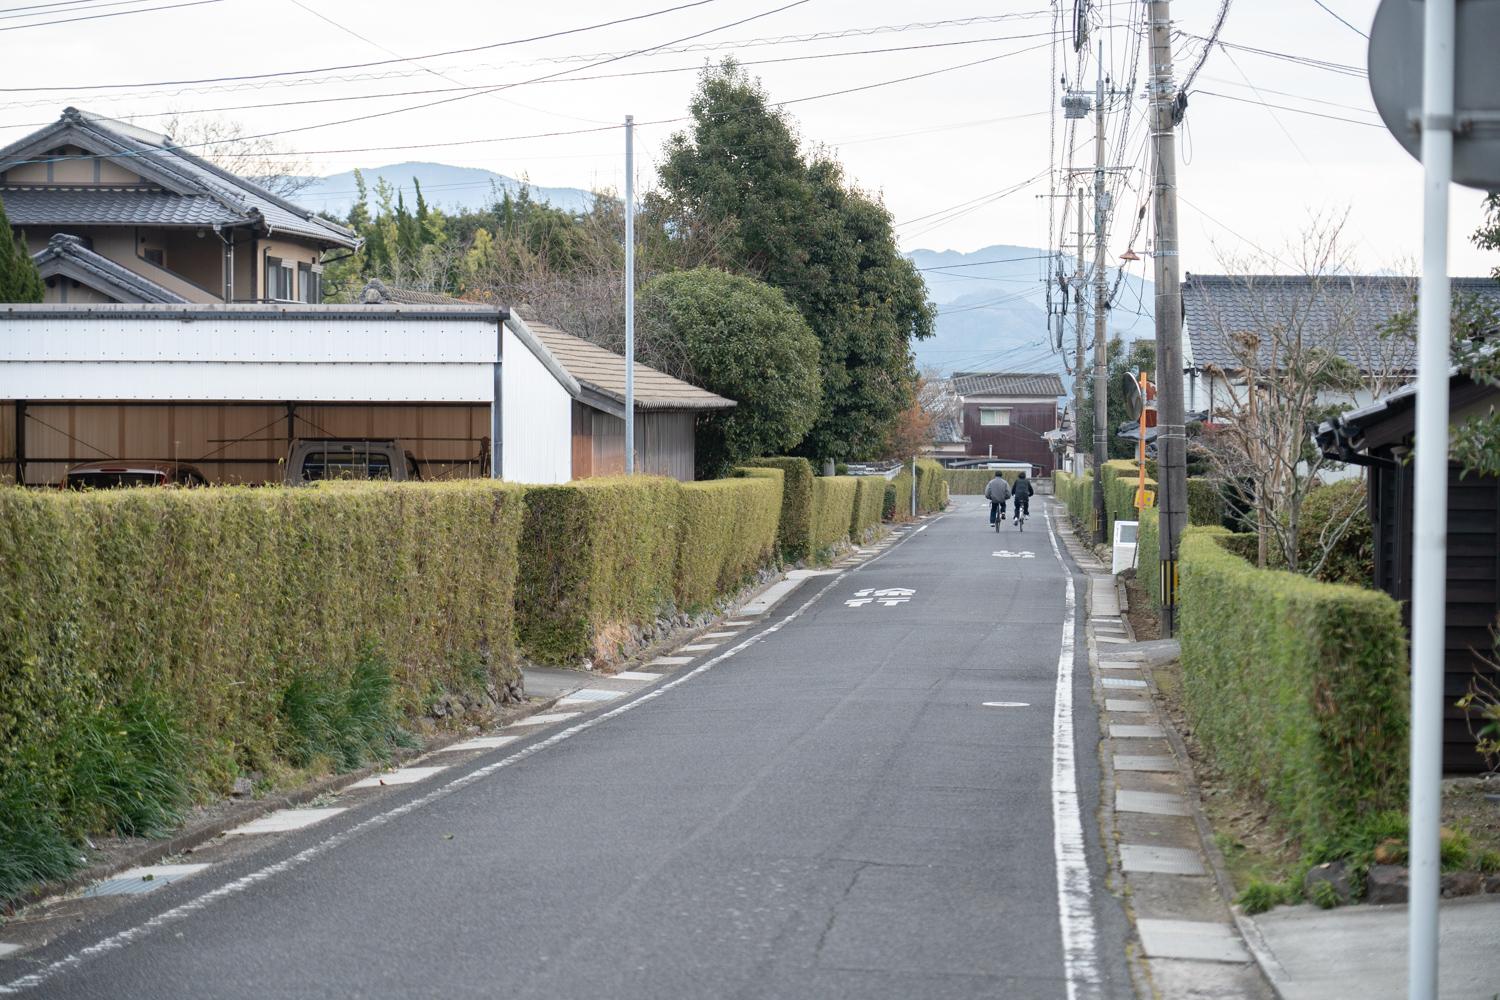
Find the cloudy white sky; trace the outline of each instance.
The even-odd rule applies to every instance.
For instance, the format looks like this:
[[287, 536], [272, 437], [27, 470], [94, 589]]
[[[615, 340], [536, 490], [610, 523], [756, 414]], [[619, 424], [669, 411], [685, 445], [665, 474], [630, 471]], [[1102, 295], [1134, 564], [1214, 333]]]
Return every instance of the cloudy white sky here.
[[[172, 110], [233, 119], [306, 157], [320, 174], [415, 159], [478, 166], [552, 186], [619, 187], [623, 179], [623, 136], [617, 131], [511, 138], [606, 127], [635, 114], [640, 183], [650, 184], [656, 151], [685, 109], [703, 59], [733, 54], [751, 66], [776, 100], [788, 100], [805, 138], [832, 146], [859, 184], [881, 193], [900, 224], [904, 246], [967, 251], [997, 243], [1046, 245], [1051, 145], [1052, 14], [1050, 0], [930, 0], [918, 5], [890, 0], [807, 0], [773, 13], [792, 0], [715, 0], [615, 27], [413, 62], [391, 60], [505, 42], [687, 3], [691, 0], [556, 0], [552, 3], [365, 0], [60, 0], [0, 0], [0, 86], [4, 92], [0, 142], [12, 141], [70, 104], [147, 123]], [[1179, 145], [1184, 267], [1215, 271], [1221, 254], [1282, 253], [1313, 215], [1348, 211], [1347, 246], [1362, 270], [1399, 267], [1419, 256], [1421, 170], [1379, 125], [1360, 72], [1321, 69], [1241, 49], [1213, 51], [1197, 80]], [[1365, 64], [1365, 40], [1311, 0], [1233, 0], [1222, 40], [1358, 69]], [[1132, 21], [1139, 18], [1139, 0], [1095, 4], [1108, 66], [1121, 85], [1129, 81]], [[1454, 189], [1453, 273], [1481, 274], [1496, 262], [1465, 239], [1479, 217], [1478, 193]], [[1204, 35], [1217, 15], [1219, 0], [1177, 0], [1173, 18], [1184, 33]], [[1140, 140], [1141, 75], [1127, 150], [1118, 149], [1119, 119], [1111, 125], [1111, 157], [1134, 163]], [[1376, 0], [1324, 0], [1358, 30], [1368, 30]], [[736, 43], [710, 51], [654, 52], [590, 67], [608, 57], [693, 36], [685, 45]], [[1196, 41], [1178, 40], [1179, 78], [1197, 51]], [[179, 81], [286, 72], [274, 78], [192, 84]], [[1079, 130], [1079, 164], [1092, 160], [1092, 128]], [[316, 75], [302, 71], [376, 60], [387, 64]], [[453, 101], [455, 86], [509, 86]], [[928, 73], [932, 75], [834, 96], [818, 95]], [[847, 37], [800, 41], [784, 37], [852, 30]], [[975, 19], [972, 23], [918, 28], [912, 23]], [[1116, 231], [1110, 252], [1122, 252], [1129, 234]], [[125, 16], [35, 25], [139, 9]], [[1131, 215], [1137, 195], [1125, 190], [1122, 215]], [[993, 196], [1040, 175], [1042, 179], [1003, 197]]]

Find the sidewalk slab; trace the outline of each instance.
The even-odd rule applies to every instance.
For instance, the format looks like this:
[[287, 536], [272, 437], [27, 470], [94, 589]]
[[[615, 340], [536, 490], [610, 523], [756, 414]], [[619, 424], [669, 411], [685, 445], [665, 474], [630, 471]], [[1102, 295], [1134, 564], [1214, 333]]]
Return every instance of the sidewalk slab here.
[[1137, 925], [1143, 948], [1149, 957], [1187, 959], [1203, 961], [1242, 963], [1250, 961], [1249, 953], [1230, 924], [1213, 922], [1140, 918]]
[[1191, 814], [1183, 796], [1173, 794], [1116, 789], [1115, 807], [1117, 811], [1128, 812], [1138, 812], [1154, 815], [1187, 816]]
[[[1304, 905], [1276, 909], [1249, 919], [1279, 967], [1273, 977], [1284, 1000], [1397, 1000], [1406, 996], [1408, 934], [1406, 905], [1360, 905], [1324, 910]], [[1441, 1000], [1488, 1000], [1500, 991], [1500, 897], [1493, 895], [1441, 901], [1440, 907], [1439, 964]]]
[[1122, 869], [1127, 873], [1138, 872], [1184, 875], [1206, 875], [1201, 857], [1196, 849], [1184, 848], [1121, 844], [1119, 848]]

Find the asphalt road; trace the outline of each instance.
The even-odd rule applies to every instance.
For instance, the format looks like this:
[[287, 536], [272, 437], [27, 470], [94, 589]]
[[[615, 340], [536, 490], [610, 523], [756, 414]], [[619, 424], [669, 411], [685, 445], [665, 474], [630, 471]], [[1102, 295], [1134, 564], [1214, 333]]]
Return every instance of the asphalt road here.
[[[1064, 960], [1065, 912], [1060, 912], [1053, 711], [1071, 568], [1060, 562], [1040, 515], [1022, 532], [992, 533], [976, 500], [960, 497], [955, 510], [853, 572], [809, 579], [755, 628], [676, 685], [612, 707], [609, 716], [560, 739], [558, 726], [143, 897], [25, 957], [38, 976], [30, 995], [73, 998], [507, 997], [512, 998], [1064, 998], [1112, 997], [1132, 996], [1124, 959], [1125, 916], [1104, 887], [1095, 826], [1098, 728], [1081, 651], [1073, 683], [1078, 797], [1088, 876], [1064, 894], [1075, 946]], [[866, 603], [861, 590], [913, 590]], [[0, 983], [22, 970], [6, 961]]]

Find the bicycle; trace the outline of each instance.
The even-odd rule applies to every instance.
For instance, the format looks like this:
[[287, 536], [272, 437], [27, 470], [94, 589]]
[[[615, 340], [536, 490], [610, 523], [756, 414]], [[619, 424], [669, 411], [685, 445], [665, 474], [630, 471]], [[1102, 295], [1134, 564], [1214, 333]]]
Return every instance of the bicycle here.
[[994, 512], [993, 523], [995, 532], [998, 534], [1000, 531], [1001, 525], [1005, 519], [1004, 514], [1003, 507], [998, 509]]
[[1018, 504], [1016, 510], [1014, 522], [1018, 530], [1024, 532], [1024, 525], [1025, 521], [1029, 515], [1024, 507]]

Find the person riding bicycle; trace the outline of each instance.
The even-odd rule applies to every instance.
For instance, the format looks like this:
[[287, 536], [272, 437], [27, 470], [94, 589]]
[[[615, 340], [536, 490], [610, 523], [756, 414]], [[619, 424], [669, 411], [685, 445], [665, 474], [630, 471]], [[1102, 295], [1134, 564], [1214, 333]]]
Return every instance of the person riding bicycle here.
[[997, 518], [1002, 521], [1005, 519], [1005, 504], [1010, 495], [1010, 486], [998, 470], [991, 481], [987, 484], [984, 495], [991, 503], [989, 524], [993, 525], [997, 523]]
[[1010, 491], [1015, 503], [1015, 518], [1019, 520], [1023, 512], [1029, 517], [1029, 500], [1034, 492], [1031, 482], [1027, 478], [1026, 474], [1023, 470], [1019, 475], [1016, 482]]

